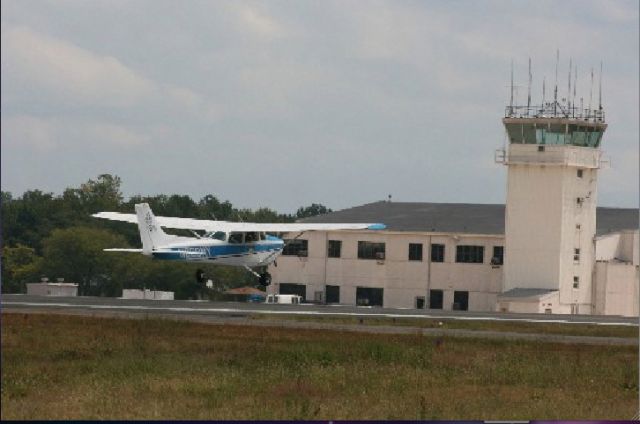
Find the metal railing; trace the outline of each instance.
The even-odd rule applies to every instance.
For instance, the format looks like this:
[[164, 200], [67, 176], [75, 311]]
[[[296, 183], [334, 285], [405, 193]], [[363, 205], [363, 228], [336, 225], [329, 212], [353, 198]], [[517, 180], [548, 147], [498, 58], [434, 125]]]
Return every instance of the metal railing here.
[[505, 109], [505, 117], [510, 118], [567, 118], [581, 120], [586, 122], [601, 123], [605, 123], [605, 113], [603, 109], [598, 109], [580, 108], [573, 105], [562, 104], [558, 102], [550, 102], [543, 105], [533, 106], [507, 106]]

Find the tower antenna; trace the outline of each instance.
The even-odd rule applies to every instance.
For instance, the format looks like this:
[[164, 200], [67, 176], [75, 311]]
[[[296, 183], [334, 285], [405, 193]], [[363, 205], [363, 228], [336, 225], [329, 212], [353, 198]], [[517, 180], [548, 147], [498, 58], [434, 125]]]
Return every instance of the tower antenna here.
[[567, 116], [569, 115], [571, 108], [571, 80], [572, 62], [572, 58], [570, 57], [569, 63], [568, 82], [567, 103], [568, 108], [567, 111]]
[[573, 97], [572, 104], [574, 105], [573, 110], [573, 114], [575, 118], [575, 104], [576, 96], [577, 76], [577, 62], [574, 66], [574, 76], [573, 93]]
[[593, 68], [591, 68], [591, 75], [590, 92], [589, 103], [587, 117], [588, 118], [591, 113], [592, 107], [593, 83], [594, 75]]
[[558, 71], [559, 53], [559, 49], [557, 49], [556, 61], [555, 74], [554, 98], [554, 115], [556, 114], [557, 100], [557, 96], [558, 86], [557, 88], [558, 82]]
[[510, 90], [510, 109], [509, 114], [513, 116], [513, 96], [514, 86], [514, 82], [513, 73], [514, 75], [513, 66], [513, 58], [511, 61], [511, 69], [510, 73], [511, 77]]
[[602, 67], [603, 65], [601, 60], [600, 67], [599, 86], [599, 104], [598, 108], [601, 112], [602, 108]]
[[544, 115], [545, 101], [545, 84], [546, 76], [543, 76], [542, 89], [542, 112]]
[[531, 86], [532, 82], [531, 63], [531, 59], [529, 56], [528, 69], [528, 74], [529, 78], [528, 83], [528, 89], [527, 108], [527, 114], [528, 116], [529, 112], [531, 101]]

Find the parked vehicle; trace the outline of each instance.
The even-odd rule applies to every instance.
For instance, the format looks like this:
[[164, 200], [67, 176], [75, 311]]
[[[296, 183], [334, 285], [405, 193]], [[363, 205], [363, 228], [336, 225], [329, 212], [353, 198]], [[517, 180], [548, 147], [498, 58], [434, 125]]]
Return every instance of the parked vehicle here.
[[298, 304], [302, 303], [302, 297], [298, 295], [280, 294], [269, 294], [266, 298], [265, 303], [270, 304]]

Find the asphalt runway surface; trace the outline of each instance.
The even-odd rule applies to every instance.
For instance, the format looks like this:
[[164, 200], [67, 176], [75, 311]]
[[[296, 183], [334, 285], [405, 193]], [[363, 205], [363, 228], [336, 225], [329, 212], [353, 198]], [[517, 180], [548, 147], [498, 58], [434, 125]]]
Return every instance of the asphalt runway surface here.
[[[319, 330], [348, 331], [390, 334], [421, 334], [431, 336], [479, 337], [483, 338], [521, 340], [577, 344], [606, 345], [638, 345], [638, 338], [581, 336], [497, 331], [427, 328], [398, 325], [360, 325], [315, 321], [277, 320], [278, 315], [296, 315], [320, 317], [360, 317], [364, 322], [368, 318], [415, 318], [453, 320], [497, 321], [574, 324], [638, 326], [638, 318], [611, 316], [510, 314], [502, 313], [485, 313], [462, 311], [432, 311], [412, 309], [391, 309], [307, 304], [297, 305], [270, 305], [255, 303], [192, 301], [142, 300], [89, 297], [52, 297], [17, 295], [2, 295], [1, 304], [4, 313], [35, 313], [127, 318], [135, 319], [152, 317], [212, 324], [294, 328], [314, 331]], [[267, 320], [254, 319], [256, 315], [271, 315]]]
[[525, 314], [510, 313], [403, 309], [394, 309], [371, 307], [361, 307], [342, 305], [316, 305], [312, 304], [290, 305], [278, 305], [259, 303], [170, 300], [143, 300], [97, 297], [56, 297], [3, 294], [0, 303], [3, 309], [21, 308], [54, 309], [104, 311], [136, 311], [160, 314], [183, 315], [204, 315], [242, 317], [254, 314], [285, 315], [376, 317], [399, 318], [414, 318], [456, 320], [529, 322], [606, 325], [638, 326], [638, 317], [583, 315]]

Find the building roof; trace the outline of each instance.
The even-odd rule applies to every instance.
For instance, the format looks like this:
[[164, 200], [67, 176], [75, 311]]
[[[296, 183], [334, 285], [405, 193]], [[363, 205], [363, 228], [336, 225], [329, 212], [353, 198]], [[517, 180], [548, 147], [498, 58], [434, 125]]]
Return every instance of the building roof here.
[[558, 292], [558, 290], [549, 289], [529, 288], [514, 288], [498, 295], [498, 298], [503, 300], [507, 298], [512, 299], [530, 300], [534, 300], [539, 299], [547, 295]]
[[[503, 235], [505, 231], [505, 205], [499, 204], [432, 203], [404, 202], [395, 202], [379, 201], [305, 219], [304, 222], [327, 223], [384, 223], [389, 231], [407, 231]], [[596, 214], [597, 229], [596, 233], [600, 235], [623, 230], [637, 229], [639, 224], [639, 216], [638, 209], [628, 208], [620, 208], [598, 207]]]

